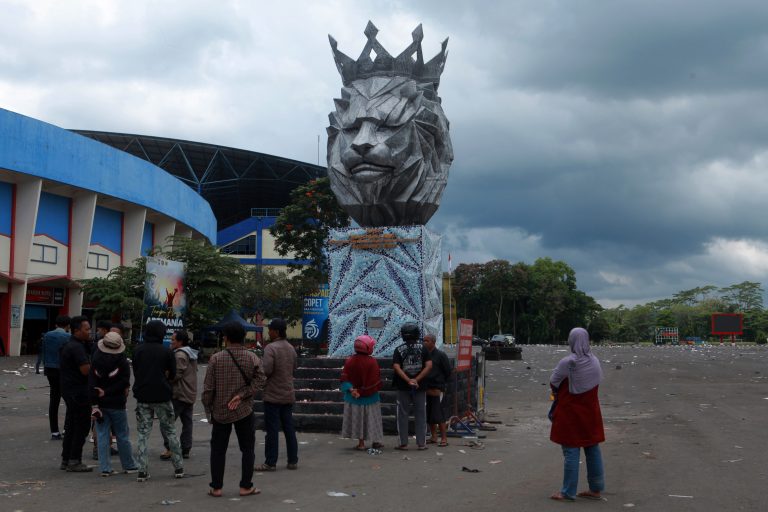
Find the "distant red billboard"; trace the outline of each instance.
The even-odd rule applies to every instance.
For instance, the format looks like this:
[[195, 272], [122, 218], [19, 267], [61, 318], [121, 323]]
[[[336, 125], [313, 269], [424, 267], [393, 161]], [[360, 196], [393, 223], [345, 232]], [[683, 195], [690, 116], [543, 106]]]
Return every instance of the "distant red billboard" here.
[[712, 315], [711, 323], [713, 335], [739, 335], [743, 334], [743, 314], [739, 313], [716, 313]]

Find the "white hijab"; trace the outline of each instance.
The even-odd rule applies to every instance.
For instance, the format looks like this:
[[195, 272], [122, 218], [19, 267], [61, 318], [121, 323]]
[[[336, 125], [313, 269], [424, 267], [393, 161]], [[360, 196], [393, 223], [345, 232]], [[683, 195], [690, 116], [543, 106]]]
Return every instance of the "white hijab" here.
[[580, 394], [588, 391], [599, 385], [604, 377], [598, 358], [591, 353], [588, 333], [585, 329], [578, 327], [570, 330], [568, 341], [572, 353], [561, 360], [556, 367], [549, 382], [558, 388], [564, 379], [568, 378], [570, 394]]

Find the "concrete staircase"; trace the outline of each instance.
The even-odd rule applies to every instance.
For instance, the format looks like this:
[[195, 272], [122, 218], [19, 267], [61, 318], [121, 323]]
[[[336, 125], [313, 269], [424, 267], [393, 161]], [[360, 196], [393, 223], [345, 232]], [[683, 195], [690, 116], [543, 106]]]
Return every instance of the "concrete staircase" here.
[[[297, 430], [304, 432], [341, 432], [344, 406], [343, 395], [339, 389], [341, 372], [345, 359], [339, 359], [319, 357], [315, 358], [299, 358], [297, 369], [294, 373], [294, 385], [296, 392], [296, 401], [293, 412], [294, 423]], [[382, 388], [380, 392], [383, 427], [386, 434], [393, 434], [397, 432], [396, 423], [396, 393], [391, 385], [393, 371], [391, 367], [391, 358], [378, 359], [381, 370]], [[259, 395], [254, 403], [257, 419], [257, 428], [263, 428], [263, 404]]]

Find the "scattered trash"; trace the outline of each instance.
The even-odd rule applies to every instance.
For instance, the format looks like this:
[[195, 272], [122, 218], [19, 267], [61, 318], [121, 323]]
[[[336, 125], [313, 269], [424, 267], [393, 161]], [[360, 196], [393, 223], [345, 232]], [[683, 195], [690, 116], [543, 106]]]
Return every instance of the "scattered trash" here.
[[356, 495], [352, 494], [352, 495], [346, 493], [333, 491], [327, 491], [327, 495], [331, 497], [353, 497]]
[[498, 464], [502, 462], [501, 460], [493, 460], [489, 461], [489, 464]]
[[627, 508], [631, 508], [635, 506], [633, 503], [627, 503], [623, 505], [623, 506]]
[[295, 504], [296, 502], [295, 500], [291, 499], [290, 499], [283, 500], [283, 503], [290, 504]]
[[369, 455], [378, 455], [382, 454], [382, 450], [374, 448], [370, 448], [366, 450]]
[[721, 461], [724, 462], [733, 463], [742, 461], [744, 459], [736, 459], [734, 460], [725, 460]]
[[234, 498], [229, 498], [229, 501], [241, 501], [241, 498], [233, 497]]
[[181, 500], [171, 500], [165, 499], [167, 500], [163, 500], [159, 503], [162, 505], [173, 505], [181, 502]]
[[622, 365], [616, 365], [616, 367], [614, 367], [618, 370], [621, 370], [622, 369]]
[[307, 441], [300, 441], [299, 444], [302, 445], [307, 445], [310, 443]]
[[436, 456], [440, 457], [444, 455], [442, 452], [435, 452], [436, 454]]
[[26, 391], [27, 389], [28, 388], [24, 385], [20, 385], [18, 388], [19, 391]]
[[694, 496], [682, 495], [672, 495], [672, 494], [668, 496], [670, 497], [677, 498], [683, 498], [692, 499], [693, 497]]
[[459, 449], [458, 451], [463, 454], [466, 454], [466, 451], [462, 449]]
[[471, 469], [465, 466], [463, 466], [462, 469], [463, 472], [478, 473], [480, 472], [480, 470], [475, 468], [476, 469]]
[[404, 455], [401, 460], [406, 460], [404, 461], [410, 460], [410, 457]]
[[199, 422], [207, 423], [208, 423], [208, 422], [207, 418], [203, 418], [199, 420], [201, 421]]

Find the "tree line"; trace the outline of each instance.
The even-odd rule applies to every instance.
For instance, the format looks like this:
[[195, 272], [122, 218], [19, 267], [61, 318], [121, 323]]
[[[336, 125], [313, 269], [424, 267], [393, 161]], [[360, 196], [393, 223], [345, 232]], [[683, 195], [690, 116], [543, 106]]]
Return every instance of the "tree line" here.
[[713, 313], [742, 313], [744, 317], [744, 327], [743, 340], [765, 343], [768, 332], [768, 312], [763, 307], [763, 289], [760, 282], [746, 281], [722, 288], [711, 285], [703, 286], [681, 291], [668, 298], [628, 308], [623, 305], [601, 311], [590, 324], [589, 330], [593, 339], [620, 342], [653, 341], [657, 327], [665, 327], [678, 328], [679, 338], [696, 337], [706, 339], [711, 337], [711, 317]]
[[564, 339], [572, 327], [589, 325], [602, 309], [596, 301], [577, 288], [575, 272], [567, 263], [546, 258], [540, 258], [530, 265], [520, 262], [513, 264], [505, 260], [495, 260], [485, 263], [459, 264], [453, 273], [452, 293], [456, 300], [458, 316], [473, 319], [477, 334], [482, 337], [489, 337], [498, 333], [513, 334], [520, 343], [555, 343]]

